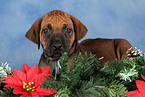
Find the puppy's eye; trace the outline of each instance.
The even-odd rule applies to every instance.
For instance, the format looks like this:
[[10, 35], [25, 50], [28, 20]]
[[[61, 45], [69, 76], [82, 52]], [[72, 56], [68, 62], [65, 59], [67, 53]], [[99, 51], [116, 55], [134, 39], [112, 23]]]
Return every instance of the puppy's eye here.
[[46, 28], [42, 30], [42, 33], [46, 34], [51, 32], [50, 31], [48, 28]]
[[72, 31], [72, 29], [70, 28], [66, 28], [65, 31], [67, 33], [71, 33]]

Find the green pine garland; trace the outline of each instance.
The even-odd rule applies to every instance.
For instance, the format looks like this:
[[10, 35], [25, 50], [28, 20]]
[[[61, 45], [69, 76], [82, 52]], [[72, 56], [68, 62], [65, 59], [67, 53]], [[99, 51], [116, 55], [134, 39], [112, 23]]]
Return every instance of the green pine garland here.
[[[115, 61], [106, 63], [103, 67], [99, 64], [100, 59], [97, 59], [95, 55], [85, 53], [84, 55], [80, 53], [73, 58], [73, 63], [72, 61], [71, 66], [67, 63], [68, 61], [68, 56], [66, 52], [60, 59], [58, 64], [57, 65], [57, 75], [46, 77], [47, 78], [41, 85], [41, 87], [46, 88], [50, 87], [54, 88], [58, 91], [57, 94], [55, 94], [45, 97], [126, 97], [122, 95], [128, 91], [136, 89], [135, 80], [139, 79], [142, 80], [140, 76], [141, 74], [145, 75], [145, 53], [141, 56], [137, 58], [133, 59], [125, 59], [121, 61]], [[11, 92], [14, 89], [5, 87], [0, 90], [0, 96], [10, 95], [8, 96], [10, 97], [19, 97], [19, 95], [15, 95]]]
[[[103, 68], [99, 63], [99, 59], [97, 59], [94, 55], [90, 54], [89, 55], [80, 53], [76, 56], [75, 56], [71, 65], [70, 67], [69, 63], [67, 66], [68, 58], [67, 54], [65, 54], [60, 58], [60, 62], [61, 68], [58, 73], [56, 79], [54, 79], [53, 75], [51, 78], [49, 77], [43, 82], [42, 87], [46, 87], [46, 88], [50, 87], [54, 87], [58, 92], [55, 96], [68, 97], [104, 97], [102, 96], [109, 97], [125, 97], [122, 95], [128, 91], [128, 90], [132, 90], [136, 89], [135, 81], [136, 79], [140, 79], [140, 74], [145, 74], [144, 68], [145, 62], [145, 53], [144, 55], [134, 59], [126, 59], [122, 61], [115, 61], [104, 64]], [[121, 75], [125, 75], [126, 76], [121, 76]]]

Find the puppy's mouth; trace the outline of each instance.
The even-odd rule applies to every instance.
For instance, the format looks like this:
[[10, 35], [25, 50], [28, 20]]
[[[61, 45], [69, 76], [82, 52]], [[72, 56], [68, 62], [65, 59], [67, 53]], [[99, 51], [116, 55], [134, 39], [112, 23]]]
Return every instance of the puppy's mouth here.
[[53, 54], [50, 56], [49, 57], [47, 53], [45, 53], [45, 57], [50, 60], [57, 60], [63, 55], [61, 53], [57, 53]]
[[59, 53], [56, 53], [51, 56], [51, 57], [55, 59], [58, 59], [63, 55]]

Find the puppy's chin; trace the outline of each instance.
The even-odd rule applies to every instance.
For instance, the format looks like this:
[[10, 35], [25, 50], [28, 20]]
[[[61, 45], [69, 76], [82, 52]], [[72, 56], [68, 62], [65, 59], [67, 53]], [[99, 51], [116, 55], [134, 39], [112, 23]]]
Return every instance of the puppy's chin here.
[[57, 54], [54, 54], [50, 56], [49, 57], [46, 53], [45, 56], [48, 60], [55, 61], [59, 60], [59, 58], [63, 55], [59, 53], [55, 53]]
[[60, 58], [62, 55], [63, 54], [57, 53], [53, 55], [52, 58]]
[[54, 57], [52, 58], [51, 56], [50, 60], [53, 61], [58, 61], [59, 59], [59, 57]]

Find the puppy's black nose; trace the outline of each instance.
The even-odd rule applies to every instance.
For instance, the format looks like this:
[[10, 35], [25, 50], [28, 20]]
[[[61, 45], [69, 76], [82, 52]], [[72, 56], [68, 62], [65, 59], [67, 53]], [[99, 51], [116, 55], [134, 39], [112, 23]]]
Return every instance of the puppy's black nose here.
[[58, 50], [62, 49], [62, 45], [60, 44], [55, 44], [53, 47], [54, 50]]

